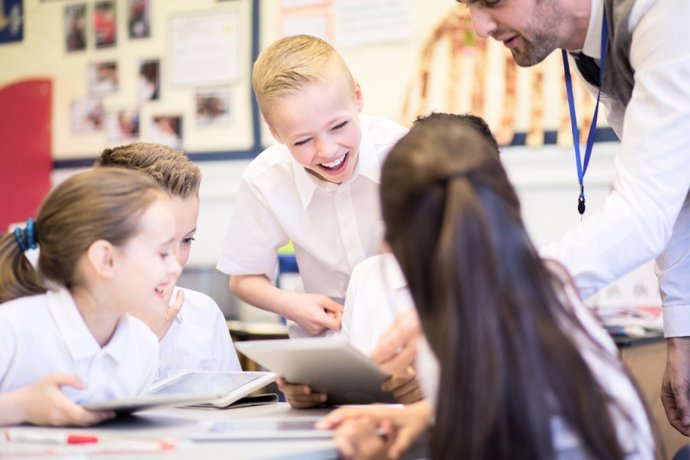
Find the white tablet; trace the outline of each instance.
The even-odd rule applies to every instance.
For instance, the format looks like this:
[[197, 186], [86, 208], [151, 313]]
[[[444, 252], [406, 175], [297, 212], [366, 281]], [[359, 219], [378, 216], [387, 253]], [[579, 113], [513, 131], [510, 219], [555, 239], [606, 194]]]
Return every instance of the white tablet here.
[[276, 376], [270, 372], [250, 372], [184, 371], [162, 380], [153, 385], [148, 392], [137, 397], [105, 401], [85, 403], [81, 406], [93, 410], [113, 410], [120, 414], [130, 413], [158, 406], [181, 406], [207, 404], [217, 407], [225, 407], [258, 389], [274, 381]]
[[192, 434], [189, 438], [195, 441], [209, 441], [265, 439], [327, 439], [333, 436], [333, 430], [317, 430], [314, 425], [320, 418], [305, 417], [280, 420], [255, 418], [249, 419], [222, 421], [212, 421], [203, 423], [205, 430]]
[[392, 394], [381, 390], [381, 386], [390, 376], [381, 371], [375, 363], [344, 340], [331, 338], [309, 338], [305, 339], [268, 340], [239, 342], [235, 344], [239, 351], [266, 368], [283, 377], [289, 382], [309, 385], [316, 391], [328, 394], [327, 403], [335, 405], [344, 404], [393, 403], [397, 402]]

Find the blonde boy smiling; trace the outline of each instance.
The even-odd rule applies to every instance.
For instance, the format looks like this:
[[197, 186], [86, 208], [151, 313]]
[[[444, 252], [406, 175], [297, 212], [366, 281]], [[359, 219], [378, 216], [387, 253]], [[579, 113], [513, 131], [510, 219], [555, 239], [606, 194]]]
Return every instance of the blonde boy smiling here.
[[[351, 272], [356, 264], [368, 257], [380, 253], [383, 228], [378, 201], [380, 167], [389, 150], [406, 131], [404, 127], [380, 118], [360, 116], [364, 101], [361, 90], [340, 56], [329, 44], [315, 37], [300, 35], [278, 40], [261, 53], [253, 68], [253, 85], [262, 114], [277, 142], [259, 155], [244, 172], [234, 211], [217, 268], [230, 276], [230, 288], [238, 297], [257, 307], [280, 314], [290, 320], [290, 336], [315, 335], [340, 328], [342, 306]], [[289, 292], [273, 287], [277, 249], [292, 239], [303, 285], [299, 292]]]

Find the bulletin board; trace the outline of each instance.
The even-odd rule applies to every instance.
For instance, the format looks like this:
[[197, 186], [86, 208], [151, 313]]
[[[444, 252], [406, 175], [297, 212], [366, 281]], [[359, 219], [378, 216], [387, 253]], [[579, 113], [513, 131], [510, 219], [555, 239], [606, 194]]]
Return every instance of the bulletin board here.
[[164, 143], [188, 152], [195, 160], [252, 158], [260, 151], [260, 118], [251, 92], [250, 77], [251, 64], [258, 51], [258, 1], [180, 0], [25, 0], [24, 36], [22, 41], [8, 45], [0, 44], [0, 62], [13, 64], [0, 69], [0, 87], [38, 76], [48, 77], [53, 81], [52, 136], [51, 148], [56, 168], [88, 165], [103, 148], [140, 140]]
[[[306, 32], [334, 43], [363, 89], [365, 114], [383, 116], [408, 126], [417, 116], [433, 111], [471, 112], [485, 117], [501, 144], [537, 146], [548, 144], [571, 145], [560, 52], [554, 53], [537, 67], [518, 69], [508, 51], [499, 43], [474, 37], [467, 9], [452, 0], [194, 0], [12, 0], [13, 5], [23, 5], [22, 37], [0, 45], [0, 62], [11, 63], [0, 68], [0, 87], [36, 76], [53, 80], [52, 125], [52, 154], [56, 167], [87, 165], [105, 147], [141, 140], [166, 143], [185, 150], [194, 160], [251, 159], [273, 140], [261, 120], [250, 86], [251, 65], [261, 49], [282, 36]], [[576, 77], [574, 90], [582, 133], [587, 133], [594, 101]], [[597, 140], [616, 140], [603, 121], [597, 132]]]

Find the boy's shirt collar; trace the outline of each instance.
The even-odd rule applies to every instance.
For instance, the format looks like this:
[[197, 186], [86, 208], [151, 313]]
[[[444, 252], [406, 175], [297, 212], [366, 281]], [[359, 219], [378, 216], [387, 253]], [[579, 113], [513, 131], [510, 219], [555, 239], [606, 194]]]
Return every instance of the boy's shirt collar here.
[[360, 174], [379, 185], [380, 177], [381, 165], [370, 134], [368, 126], [364, 124], [360, 115], [361, 138], [357, 163], [350, 178], [349, 178], [342, 184], [337, 184], [321, 180], [315, 177], [302, 166], [293, 159], [293, 171], [296, 185], [301, 201], [302, 206], [305, 210], [309, 205], [317, 188], [329, 192], [335, 191], [340, 185], [352, 183]]

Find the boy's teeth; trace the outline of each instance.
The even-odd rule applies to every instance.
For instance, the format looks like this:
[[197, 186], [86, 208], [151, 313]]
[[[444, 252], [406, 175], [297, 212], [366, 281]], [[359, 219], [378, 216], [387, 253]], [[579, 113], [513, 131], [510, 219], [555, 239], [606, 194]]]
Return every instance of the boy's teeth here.
[[329, 163], [322, 163], [322, 167], [323, 166], [327, 168], [333, 168], [339, 166], [343, 161], [345, 157], [345, 155], [344, 155]]

